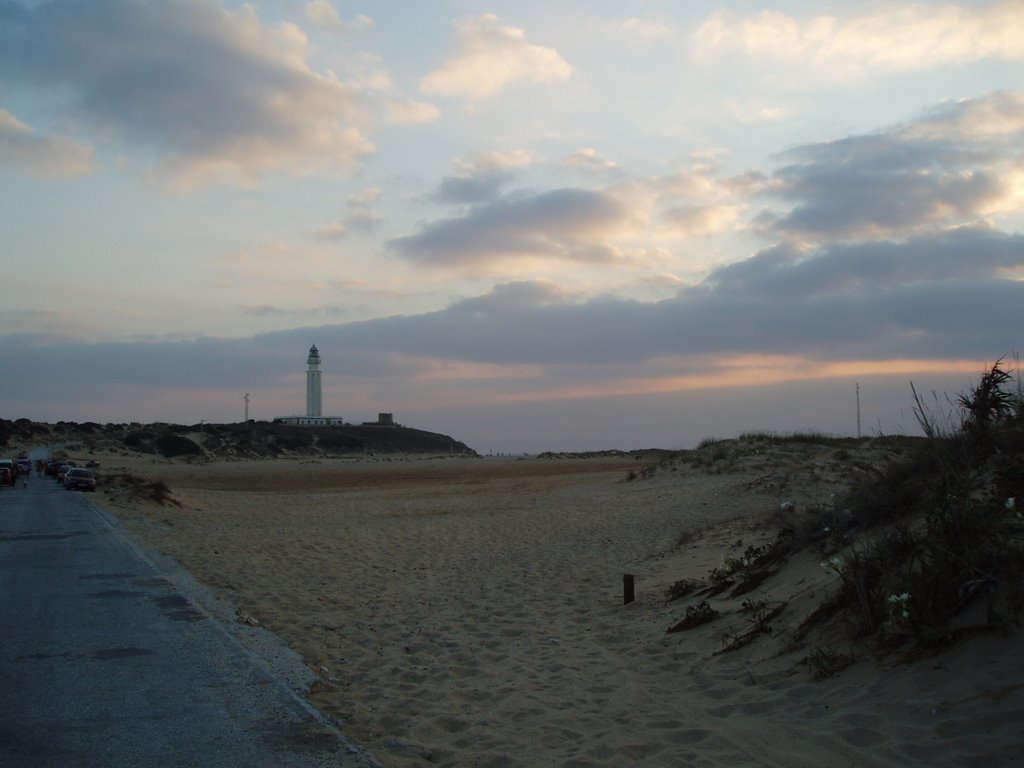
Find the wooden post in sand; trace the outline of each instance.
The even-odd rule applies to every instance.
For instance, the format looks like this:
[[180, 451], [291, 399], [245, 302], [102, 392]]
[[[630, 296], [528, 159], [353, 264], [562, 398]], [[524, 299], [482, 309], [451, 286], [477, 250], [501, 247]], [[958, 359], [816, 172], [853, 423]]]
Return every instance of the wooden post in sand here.
[[633, 574], [623, 574], [623, 604], [629, 604], [635, 600], [635, 580]]

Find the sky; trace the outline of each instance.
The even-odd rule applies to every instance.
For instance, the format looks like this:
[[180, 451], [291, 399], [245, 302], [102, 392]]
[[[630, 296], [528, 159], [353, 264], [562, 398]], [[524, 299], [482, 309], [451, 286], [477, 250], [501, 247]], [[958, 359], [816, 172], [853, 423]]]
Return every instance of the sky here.
[[316, 343], [323, 360], [323, 412], [358, 424], [390, 411], [401, 424], [451, 435], [483, 453], [692, 447], [703, 439], [760, 430], [917, 434], [909, 382], [943, 408], [1000, 357], [1015, 365], [1024, 321], [1024, 2], [676, 2], [672, 0], [437, 0], [257, 0], [0, 0], [0, 418], [104, 422], [230, 422], [261, 419], [304, 413], [307, 349]]

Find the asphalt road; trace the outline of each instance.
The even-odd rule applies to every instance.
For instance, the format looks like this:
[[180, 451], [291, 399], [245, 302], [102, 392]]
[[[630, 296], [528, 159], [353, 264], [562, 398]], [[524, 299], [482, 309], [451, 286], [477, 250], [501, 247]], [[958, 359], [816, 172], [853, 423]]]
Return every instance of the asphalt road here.
[[367, 768], [379, 764], [351, 743], [294, 691], [296, 687], [243, 643], [196, 595], [182, 590], [183, 580], [156, 556], [141, 549], [110, 516], [88, 503], [92, 495], [65, 491], [52, 478], [32, 476], [27, 488], [0, 488], [0, 765], [24, 768], [118, 768], [131, 766], [313, 768], [336, 766]]

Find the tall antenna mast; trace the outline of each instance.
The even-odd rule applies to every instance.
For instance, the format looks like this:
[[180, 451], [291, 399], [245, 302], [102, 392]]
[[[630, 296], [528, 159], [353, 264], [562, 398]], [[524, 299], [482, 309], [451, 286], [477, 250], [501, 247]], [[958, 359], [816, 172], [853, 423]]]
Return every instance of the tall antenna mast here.
[[244, 396], [245, 410], [245, 416], [244, 421], [247, 423], [249, 420], [249, 412], [250, 394], [247, 392]]
[[856, 383], [856, 406], [857, 428], [857, 439], [861, 438], [861, 415], [860, 404], [859, 383]]

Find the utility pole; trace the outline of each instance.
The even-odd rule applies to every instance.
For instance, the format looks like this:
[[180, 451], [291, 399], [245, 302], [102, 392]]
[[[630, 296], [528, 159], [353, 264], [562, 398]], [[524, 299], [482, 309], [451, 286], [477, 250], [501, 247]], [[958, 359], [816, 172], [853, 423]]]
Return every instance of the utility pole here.
[[245, 410], [245, 415], [244, 422], [248, 424], [249, 418], [249, 412], [250, 394], [246, 393], [244, 396]]

